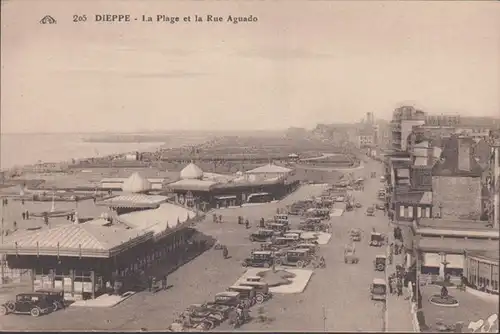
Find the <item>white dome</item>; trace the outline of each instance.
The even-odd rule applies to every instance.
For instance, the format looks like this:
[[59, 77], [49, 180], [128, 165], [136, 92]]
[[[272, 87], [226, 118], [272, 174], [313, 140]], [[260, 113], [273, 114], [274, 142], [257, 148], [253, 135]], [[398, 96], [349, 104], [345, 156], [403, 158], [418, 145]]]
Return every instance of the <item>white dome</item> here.
[[147, 191], [151, 189], [151, 186], [148, 180], [144, 178], [136, 172], [137, 173], [132, 174], [129, 178], [125, 180], [122, 186], [122, 190], [125, 192], [134, 193], [143, 192]]
[[203, 171], [196, 165], [193, 163], [191, 163], [185, 167], [180, 173], [181, 180], [182, 179], [201, 179], [203, 176]]

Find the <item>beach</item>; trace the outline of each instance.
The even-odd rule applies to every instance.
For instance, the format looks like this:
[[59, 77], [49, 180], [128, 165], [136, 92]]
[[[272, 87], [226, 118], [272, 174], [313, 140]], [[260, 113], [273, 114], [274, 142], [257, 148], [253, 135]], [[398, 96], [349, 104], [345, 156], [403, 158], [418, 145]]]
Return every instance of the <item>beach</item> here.
[[[47, 162], [58, 162], [84, 158], [97, 157], [133, 151], [153, 151], [165, 144], [164, 142], [87, 142], [82, 139], [88, 138], [89, 134], [65, 134], [2, 134], [0, 140], [1, 149], [0, 164], [0, 170], [8, 169], [13, 167], [34, 164], [40, 161]], [[192, 143], [192, 138], [178, 135], [172, 135], [172, 139], [168, 142], [170, 147], [177, 147]]]

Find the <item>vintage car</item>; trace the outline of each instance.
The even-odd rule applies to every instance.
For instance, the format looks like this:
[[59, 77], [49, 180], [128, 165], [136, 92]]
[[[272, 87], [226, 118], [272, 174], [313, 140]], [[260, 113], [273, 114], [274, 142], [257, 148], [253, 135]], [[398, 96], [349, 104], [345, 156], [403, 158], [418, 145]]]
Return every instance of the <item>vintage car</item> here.
[[277, 251], [281, 248], [279, 246], [275, 245], [274, 245], [272, 241], [268, 241], [270, 242], [265, 242], [260, 244], [260, 249], [256, 249], [253, 251]]
[[276, 214], [274, 217], [274, 221], [277, 223], [288, 225], [289, 223], [289, 216], [286, 214]]
[[350, 264], [356, 264], [359, 262], [359, 258], [355, 255], [355, 250], [353, 249], [347, 249], [344, 253], [344, 262]]
[[273, 252], [271, 251], [253, 251], [250, 257], [245, 259], [242, 263], [243, 268], [244, 267], [261, 267], [268, 268], [273, 265], [274, 259]]
[[374, 264], [374, 269], [377, 271], [384, 271], [386, 267], [386, 265], [387, 257], [384, 255], [378, 255], [375, 257]]
[[254, 288], [256, 293], [256, 298], [255, 296], [256, 303], [260, 304], [270, 299], [272, 296], [271, 292], [269, 291], [269, 287], [268, 283], [259, 281], [248, 281], [249, 277], [245, 282], [240, 283], [240, 285], [245, 286], [249, 286]]
[[281, 249], [289, 247], [293, 247], [297, 245], [300, 241], [300, 239], [298, 239], [291, 237], [285, 238], [287, 237], [276, 237], [278, 238], [274, 238], [272, 242], [274, 247]]
[[238, 292], [240, 295], [240, 299], [243, 304], [247, 307], [250, 307], [256, 304], [256, 292], [254, 287], [249, 286], [237, 285], [233, 285], [228, 288], [227, 291], [232, 292]]
[[375, 209], [372, 207], [368, 207], [366, 211], [366, 215], [369, 216], [375, 216]]
[[65, 308], [66, 307], [64, 297], [64, 291], [60, 289], [40, 289], [35, 291], [38, 293], [45, 294], [47, 297], [48, 302], [52, 303], [53, 311], [55, 311]]
[[385, 280], [384, 279], [374, 278], [370, 287], [371, 300], [385, 301], [386, 299], [387, 285]]
[[375, 232], [372, 232], [370, 238], [370, 240], [369, 245], [371, 246], [380, 247], [384, 245], [385, 241], [385, 237], [383, 234]]
[[247, 278], [246, 276], [245, 282], [260, 282], [262, 281], [262, 277], [258, 276], [248, 276]]
[[363, 205], [359, 202], [356, 202], [355, 205], [356, 208], [361, 208], [362, 206]]
[[188, 321], [183, 323], [184, 327], [202, 330], [208, 330], [212, 329], [227, 319], [231, 311], [235, 309], [237, 305], [239, 305], [241, 301], [239, 292], [233, 292], [227, 291], [216, 294], [213, 302], [209, 302], [202, 304], [196, 304], [189, 306], [186, 310], [184, 318], [188, 318]]
[[278, 236], [283, 234], [287, 231], [289, 230], [289, 226], [285, 224], [270, 222], [272, 223], [266, 223], [266, 228], [274, 231], [274, 235]]
[[350, 233], [350, 237], [352, 241], [361, 241], [361, 236], [362, 234], [360, 229], [358, 228], [353, 228], [355, 229], [351, 229], [349, 233]]
[[272, 230], [268, 229], [260, 229], [250, 235], [249, 239], [253, 242], [265, 242], [270, 240], [275, 234], [276, 233]]
[[311, 260], [311, 256], [309, 255], [309, 251], [305, 249], [300, 250], [287, 250], [280, 256], [275, 259], [275, 265], [295, 266], [301, 268], [305, 267], [309, 264]]
[[308, 250], [310, 255], [312, 256], [316, 254], [318, 251], [318, 246], [317, 244], [309, 243], [300, 243], [293, 249], [304, 249]]
[[324, 232], [328, 230], [329, 226], [328, 224], [324, 223], [318, 223], [304, 222], [299, 224], [299, 229], [303, 230], [301, 231], [311, 232], [315, 231], [316, 232]]
[[53, 309], [53, 305], [51, 301], [46, 294], [34, 292], [35, 293], [22, 293], [17, 295], [15, 301], [9, 301], [2, 305], [0, 305], [0, 315], [5, 315], [10, 313], [17, 314], [28, 314], [34, 317], [38, 317], [41, 315], [50, 313]]
[[381, 211], [385, 210], [385, 208], [384, 204], [380, 203], [377, 203], [375, 206], [376, 209], [379, 210], [383, 210]]

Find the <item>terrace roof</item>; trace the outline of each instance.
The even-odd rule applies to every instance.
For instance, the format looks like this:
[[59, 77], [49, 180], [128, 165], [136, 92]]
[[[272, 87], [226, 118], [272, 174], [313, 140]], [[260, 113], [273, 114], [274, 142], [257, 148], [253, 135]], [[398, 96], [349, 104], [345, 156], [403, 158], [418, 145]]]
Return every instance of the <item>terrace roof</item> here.
[[251, 174], [264, 173], [288, 173], [292, 171], [292, 169], [272, 164], [266, 164], [268, 165], [258, 167], [254, 169], [244, 172], [247, 173]]
[[133, 212], [121, 215], [118, 218], [119, 221], [133, 228], [142, 232], [152, 232], [155, 238], [161, 237], [163, 235], [167, 232], [181, 227], [183, 223], [196, 216], [196, 213], [183, 207], [168, 203], [163, 203], [156, 209]]
[[126, 195], [121, 195], [106, 199], [95, 204], [103, 206], [113, 207], [130, 208], [155, 208], [159, 207], [161, 203], [165, 203], [169, 198], [165, 196], [154, 195], [136, 194], [128, 194]]
[[179, 181], [168, 184], [168, 188], [175, 190], [200, 191], [210, 191], [216, 184], [217, 186], [217, 182], [213, 181], [202, 180], [192, 179], [185, 179], [183, 180], [179, 180]]
[[394, 201], [403, 204], [425, 204], [429, 205], [432, 204], [432, 192], [428, 191], [428, 192], [423, 191], [421, 192], [413, 192], [395, 193], [395, 197]]
[[32, 255], [67, 256], [101, 258], [108, 258], [121, 252], [135, 245], [152, 238], [154, 232], [131, 230], [127, 230], [122, 227], [116, 226], [107, 227], [96, 224], [90, 224], [85, 223], [81, 224], [64, 225], [49, 229], [44, 229], [17, 234], [8, 239], [0, 247], [0, 252], [12, 255]]

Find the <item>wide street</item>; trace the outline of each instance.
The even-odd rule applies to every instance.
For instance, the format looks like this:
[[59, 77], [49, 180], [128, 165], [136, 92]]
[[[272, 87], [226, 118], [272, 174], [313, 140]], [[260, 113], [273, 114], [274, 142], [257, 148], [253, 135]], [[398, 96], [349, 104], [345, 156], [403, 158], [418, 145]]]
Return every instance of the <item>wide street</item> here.
[[[171, 324], [175, 317], [189, 305], [211, 300], [217, 292], [221, 292], [234, 283], [244, 271], [240, 262], [249, 255], [251, 249], [257, 246], [248, 240], [249, 230], [236, 223], [238, 214], [248, 218], [255, 229], [260, 217], [269, 218], [275, 214], [277, 208], [283, 208], [298, 200], [321, 194], [324, 186], [317, 185], [306, 185], [280, 202], [261, 205], [220, 210], [216, 211], [223, 216], [224, 224], [213, 224], [211, 215], [197, 226], [201, 232], [212, 235], [228, 247], [231, 258], [224, 260], [220, 251], [211, 249], [169, 275], [169, 285], [173, 285], [170, 289], [157, 293], [141, 292], [112, 308], [89, 308], [73, 307], [39, 318], [11, 315], [2, 317], [3, 330], [128, 330], [137, 330], [144, 327], [150, 330], [164, 330]], [[384, 273], [376, 273], [373, 268], [373, 260], [377, 253], [384, 254], [384, 248], [373, 248], [368, 245], [371, 229], [387, 232], [388, 228], [387, 219], [380, 210], [375, 217], [365, 217], [366, 206], [376, 203], [376, 192], [381, 185], [378, 179], [366, 179], [365, 192], [354, 192], [355, 199], [363, 204], [363, 208], [332, 218], [333, 234], [329, 244], [320, 246], [321, 254], [325, 256], [327, 267], [323, 269], [316, 269], [305, 291], [300, 294], [276, 295], [262, 306], [269, 321], [263, 322], [253, 321], [243, 326], [238, 330], [311, 331], [379, 331], [383, 329], [383, 304], [371, 301], [369, 291], [370, 283], [374, 277], [384, 277]], [[364, 231], [363, 240], [356, 245], [356, 251], [360, 259], [359, 264], [345, 264], [343, 260], [343, 246], [349, 240], [348, 232], [351, 227], [359, 227]], [[366, 178], [371, 170], [381, 173], [380, 165], [374, 162], [366, 165], [364, 173]], [[257, 316], [257, 307], [253, 307], [251, 314]], [[229, 329], [228, 324], [223, 324], [219, 330]]]

